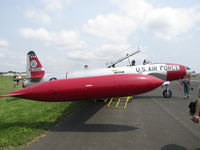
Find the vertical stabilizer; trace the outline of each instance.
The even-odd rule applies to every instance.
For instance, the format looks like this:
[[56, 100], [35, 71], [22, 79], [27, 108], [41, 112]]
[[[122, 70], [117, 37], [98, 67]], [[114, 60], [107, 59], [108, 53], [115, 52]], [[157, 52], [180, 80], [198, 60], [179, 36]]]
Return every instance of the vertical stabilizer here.
[[26, 74], [26, 78], [40, 78], [44, 77], [45, 73], [45, 71], [44, 71], [40, 62], [34, 51], [30, 51], [29, 53], [28, 51], [27, 58], [27, 63]]

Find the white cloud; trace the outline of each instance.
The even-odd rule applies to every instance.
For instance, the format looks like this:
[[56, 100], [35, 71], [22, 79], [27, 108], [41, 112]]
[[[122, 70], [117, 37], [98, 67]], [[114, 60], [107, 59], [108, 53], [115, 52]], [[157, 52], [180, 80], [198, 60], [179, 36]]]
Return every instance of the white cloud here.
[[13, 47], [12, 50], [6, 49], [4, 49], [0, 48], [0, 55], [1, 61], [0, 65], [1, 71], [7, 71], [11, 70], [16, 71], [24, 71], [25, 69], [26, 59], [26, 55], [17, 50], [13, 50]]
[[27, 38], [34, 39], [46, 42], [43, 44], [48, 45], [53, 44], [59, 48], [60, 49], [73, 49], [77, 50], [85, 48], [87, 45], [85, 42], [80, 40], [80, 38], [79, 34], [73, 31], [68, 31], [64, 30], [57, 32], [50, 32], [43, 28], [35, 29], [28, 28], [24, 28], [19, 30], [19, 33], [22, 37]]
[[66, 52], [65, 54], [68, 59], [76, 60], [81, 61], [79, 60], [90, 62], [103, 62], [104, 66], [106, 62], [114, 58], [118, 58], [122, 55], [121, 54], [125, 48], [131, 47], [131, 45], [127, 43], [119, 42], [121, 43], [109, 43], [109, 42], [98, 45], [100, 46], [89, 45], [84, 41], [81, 40], [79, 34], [73, 31], [65, 31], [65, 30], [57, 32], [50, 32], [43, 28], [38, 29], [24, 28], [19, 30], [19, 34], [23, 37], [29, 39], [33, 39], [43, 41], [46, 46], [46, 43], [51, 43], [49, 44], [54, 45], [59, 49], [61, 49]]
[[25, 17], [30, 20], [30, 21], [35, 23], [38, 24], [47, 24], [51, 23], [51, 19], [50, 16], [45, 13], [40, 11], [41, 10], [30, 10], [25, 13]]
[[124, 49], [131, 46], [128, 44], [112, 43], [108, 43], [106, 44], [102, 44], [98, 46], [94, 47], [90, 46], [84, 49], [77, 51], [72, 51], [67, 54], [68, 57], [82, 63], [85, 62], [101, 66], [101, 67], [105, 67], [107, 62], [114, 60], [116, 60], [124, 56], [128, 53], [130, 53], [129, 54], [135, 50], [136, 49]]
[[102, 44], [101, 46], [96, 48], [95, 52], [95, 56], [96, 55], [99, 57], [98, 60], [107, 60], [107, 61], [114, 58], [118, 58], [121, 57], [121, 53], [126, 54], [128, 51], [125, 49], [131, 47], [131, 45], [127, 43], [105, 43], [107, 44]]
[[64, 48], [69, 48], [78, 50], [81, 49], [85, 49], [83, 48], [87, 47], [87, 45], [84, 41], [80, 40], [80, 35], [77, 33], [73, 31], [68, 31], [62, 30], [64, 31], [61, 31], [57, 33], [52, 33], [52, 36], [56, 37], [55, 38], [55, 43], [60, 46]]
[[117, 40], [115, 41], [126, 40], [129, 36], [129, 35], [133, 34], [136, 29], [147, 32], [153, 32], [154, 36], [160, 39], [168, 40], [172, 40], [177, 37], [181, 35], [190, 31], [191, 29], [198, 28], [200, 21], [200, 6], [197, 6], [189, 8], [179, 8], [165, 7], [159, 8], [155, 7], [151, 4], [144, 0], [112, 0], [113, 3], [118, 6], [120, 10], [119, 12], [105, 15], [98, 15], [93, 19], [89, 19], [87, 25], [85, 25], [85, 30], [89, 33], [94, 35], [98, 37], [104, 38], [107, 40]]
[[89, 33], [98, 37], [103, 38], [101, 39], [117, 42], [122, 42], [126, 41], [129, 35], [136, 29], [136, 25], [132, 19], [125, 16], [120, 15], [116, 14], [109, 14], [107, 15], [99, 15], [97, 16], [93, 19], [89, 19], [87, 23], [87, 24], [84, 25], [84, 30]]
[[49, 32], [46, 30], [42, 28], [37, 29], [35, 30], [31, 28], [23, 28], [19, 30], [20, 35], [25, 38], [30, 38], [40, 40], [47, 41], [51, 41], [52, 39], [52, 38]]
[[71, 4], [72, 1], [75, 1], [73, 0], [41, 0], [44, 5], [45, 9], [51, 11], [62, 11], [63, 10], [65, 6]]
[[2, 52], [0, 50], [0, 58], [5, 58], [7, 56]]
[[200, 10], [196, 9], [197, 8], [184, 9], [180, 9], [165, 7], [167, 8], [157, 9], [152, 10], [154, 11], [149, 12], [147, 16], [144, 21], [144, 30], [146, 30], [154, 33], [155, 36], [162, 39], [171, 40], [182, 34], [183, 34], [187, 32], [198, 25], [200, 22]]
[[40, 0], [41, 3], [37, 7], [33, 5], [32, 8], [28, 8], [26, 12], [24, 14], [25, 18], [29, 20], [30, 22], [41, 25], [47, 25], [53, 22], [52, 20], [56, 21], [54, 19], [61, 15], [62, 11], [66, 8], [66, 6], [71, 4], [74, 0]]
[[[79, 33], [72, 30], [61, 30], [57, 32], [53, 31], [49, 31], [44, 28], [31, 29], [33, 28], [24, 28], [20, 30], [20, 35], [25, 38], [33, 39], [42, 41], [47, 46], [54, 46], [58, 49], [62, 49], [65, 53], [65, 58], [78, 63], [91, 62], [106, 62], [115, 58], [119, 58], [127, 53], [122, 51], [129, 47], [134, 46], [129, 42], [134, 39], [135, 33], [143, 32], [142, 35], [152, 33], [156, 38], [164, 40], [173, 40], [178, 37], [195, 29], [199, 26], [200, 16], [200, 7], [183, 8], [161, 7], [156, 7], [148, 1], [142, 0], [112, 0], [115, 5], [119, 8], [119, 11], [106, 14], [100, 14], [94, 17], [89, 19], [83, 26], [83, 31], [89, 33], [91, 37], [87, 35], [86, 39], [87, 38], [93, 38], [95, 35], [98, 39], [97, 45], [92, 42], [97, 39], [92, 39], [90, 45], [81, 39], [81, 37]], [[55, 12], [57, 13], [63, 11], [64, 7], [72, 2], [71, 0], [67, 1], [59, 0], [42, 0], [44, 11], [37, 11], [43, 14], [51, 14]], [[36, 18], [36, 13], [30, 11], [28, 17], [33, 19]], [[43, 22], [45, 23], [52, 22], [51, 17], [48, 22], [48, 20]], [[142, 56], [141, 60], [147, 56], [143, 55]]]
[[131, 16], [131, 18], [138, 22], [139, 21], [143, 20], [146, 15], [150, 12], [152, 11], [153, 7], [152, 5], [148, 3], [144, 0], [112, 0], [112, 2], [118, 6], [122, 12], [123, 13], [129, 16]]
[[7, 47], [9, 44], [10, 43], [6, 40], [0, 40], [0, 47]]

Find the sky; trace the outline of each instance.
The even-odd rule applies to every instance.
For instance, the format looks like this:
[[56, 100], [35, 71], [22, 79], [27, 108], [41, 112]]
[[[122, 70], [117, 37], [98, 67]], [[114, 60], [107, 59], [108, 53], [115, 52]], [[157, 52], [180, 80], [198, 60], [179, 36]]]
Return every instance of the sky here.
[[[114, 0], [36, 0], [32, 1], [22, 0], [7, 0], [5, 1], [0, 1], [0, 72], [9, 71], [26, 71], [26, 54], [30, 51], [35, 51], [39, 58], [43, 66], [47, 72], [69, 72], [83, 69], [83, 67], [86, 63], [90, 68], [99, 68], [106, 67], [106, 63], [120, 58], [135, 51], [139, 48], [142, 51], [129, 59], [136, 59], [136, 65], [140, 65], [145, 58], [156, 63], [174, 63], [186, 65], [200, 73], [200, 0]], [[119, 65], [128, 65], [128, 60]]]

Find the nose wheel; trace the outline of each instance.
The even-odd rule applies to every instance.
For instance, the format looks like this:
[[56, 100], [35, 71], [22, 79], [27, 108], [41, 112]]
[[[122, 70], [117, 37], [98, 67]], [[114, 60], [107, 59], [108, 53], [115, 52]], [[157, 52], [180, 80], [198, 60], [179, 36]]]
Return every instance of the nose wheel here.
[[169, 86], [170, 86], [170, 82], [168, 81], [167, 81], [161, 86], [164, 88], [163, 95], [165, 98], [171, 98], [172, 97], [172, 93]]
[[172, 94], [171, 90], [167, 90], [167, 89], [163, 91], [163, 96], [166, 98], [171, 98]]

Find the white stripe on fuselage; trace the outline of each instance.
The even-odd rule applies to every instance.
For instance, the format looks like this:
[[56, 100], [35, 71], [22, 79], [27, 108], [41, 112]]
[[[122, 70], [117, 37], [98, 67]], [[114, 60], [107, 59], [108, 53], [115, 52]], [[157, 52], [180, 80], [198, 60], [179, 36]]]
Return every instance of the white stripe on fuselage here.
[[69, 73], [67, 78], [71, 78], [84, 77], [93, 76], [104, 75], [117, 74], [130, 73], [143, 74], [155, 76], [163, 80], [166, 80], [167, 76], [167, 71], [179, 71], [180, 69], [178, 65], [174, 65], [158, 64], [146, 64], [148, 65], [143, 65], [133, 66], [123, 67], [107, 68], [91, 70], [86, 70], [79, 72]]
[[130, 73], [137, 74], [142, 74], [154, 76], [164, 81], [166, 81], [167, 77], [167, 71], [180, 71], [179, 65], [175, 65], [157, 64], [145, 64], [147, 65], [143, 65], [131, 66], [123, 67], [107, 68], [90, 70], [90, 69], [85, 70], [77, 72], [75, 72], [64, 74], [46, 74], [43, 78], [33, 79], [29, 79], [25, 80], [24, 85], [25, 87], [39, 83], [43, 82], [48, 81], [53, 77], [57, 79], [65, 79], [67, 74], [67, 79], [72, 78], [84, 77], [97, 76], [108, 75], [117, 74], [132, 74]]

